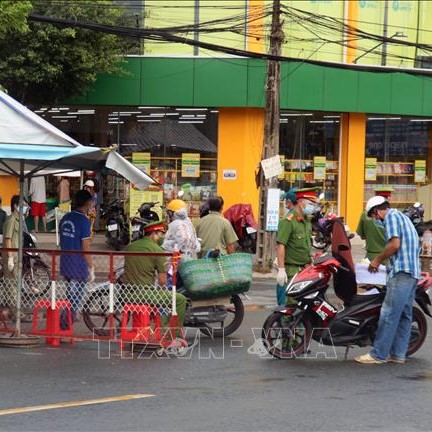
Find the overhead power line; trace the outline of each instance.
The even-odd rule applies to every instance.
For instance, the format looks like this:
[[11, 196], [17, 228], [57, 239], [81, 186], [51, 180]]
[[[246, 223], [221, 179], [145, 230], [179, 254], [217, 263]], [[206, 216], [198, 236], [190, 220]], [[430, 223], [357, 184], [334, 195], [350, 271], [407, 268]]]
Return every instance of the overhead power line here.
[[[184, 44], [240, 57], [268, 60], [273, 60], [285, 62], [302, 62], [310, 64], [323, 65], [339, 68], [352, 68], [353, 66], [347, 64], [308, 59], [301, 59], [294, 57], [255, 52], [211, 43], [173, 34], [163, 29], [142, 29], [116, 26], [94, 23], [83, 22], [78, 20], [70, 20], [33, 14], [28, 16], [30, 21], [50, 24], [62, 27], [73, 27], [102, 32], [119, 36], [143, 39], [148, 40], [170, 42]], [[432, 71], [414, 71], [408, 68], [404, 69], [399, 68], [398, 70], [408, 73], [431, 75]], [[419, 48], [432, 52], [432, 46], [425, 44], [418, 44]], [[372, 70], [377, 70], [377, 68], [371, 68], [370, 66], [356, 65], [355, 69]], [[399, 44], [413, 46], [417, 45], [406, 41], [398, 41]], [[394, 39], [389, 41], [394, 43]], [[388, 40], [390, 38], [383, 38]]]

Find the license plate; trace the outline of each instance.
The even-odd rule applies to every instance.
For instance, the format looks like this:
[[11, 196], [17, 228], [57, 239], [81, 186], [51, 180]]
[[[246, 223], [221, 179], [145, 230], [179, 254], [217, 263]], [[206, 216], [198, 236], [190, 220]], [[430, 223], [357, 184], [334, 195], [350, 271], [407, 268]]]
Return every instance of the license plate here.
[[114, 231], [118, 229], [118, 224], [111, 224], [107, 226], [108, 231]]
[[250, 234], [257, 232], [257, 230], [255, 228], [251, 227], [247, 226], [249, 227], [246, 227], [246, 231], [249, 235]]
[[138, 232], [140, 230], [140, 226], [139, 225], [136, 225], [132, 226], [132, 231], [134, 232]]

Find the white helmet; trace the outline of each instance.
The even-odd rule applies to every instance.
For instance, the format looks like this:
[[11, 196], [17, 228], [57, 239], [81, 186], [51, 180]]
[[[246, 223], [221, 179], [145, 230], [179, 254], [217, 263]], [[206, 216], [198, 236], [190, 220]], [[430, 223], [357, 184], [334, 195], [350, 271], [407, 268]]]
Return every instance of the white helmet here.
[[374, 196], [367, 201], [366, 207], [365, 209], [368, 216], [369, 216], [370, 211], [375, 207], [380, 205], [387, 201], [386, 200], [383, 196]]

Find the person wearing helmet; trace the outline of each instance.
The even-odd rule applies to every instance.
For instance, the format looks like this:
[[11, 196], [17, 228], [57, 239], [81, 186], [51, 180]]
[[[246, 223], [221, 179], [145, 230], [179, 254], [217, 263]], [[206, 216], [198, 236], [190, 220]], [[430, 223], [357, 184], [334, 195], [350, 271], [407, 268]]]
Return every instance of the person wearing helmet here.
[[380, 364], [390, 362], [401, 364], [405, 362], [406, 353], [409, 343], [411, 333], [412, 313], [413, 302], [420, 273], [420, 246], [418, 234], [409, 218], [401, 212], [391, 208], [387, 200], [382, 196], [375, 196], [368, 200], [366, 207], [367, 215], [373, 219], [383, 221], [385, 226], [385, 233], [387, 242], [383, 251], [370, 262], [369, 267], [369, 272], [377, 272], [380, 264], [389, 259], [387, 275], [386, 295], [381, 309], [377, 332], [371, 352], [355, 358], [357, 362], [365, 364]]
[[[386, 244], [385, 233], [383, 224], [368, 217], [365, 210], [360, 217], [356, 232], [365, 242], [366, 256], [370, 261], [382, 252]], [[383, 197], [388, 200], [391, 196], [392, 188], [375, 188], [375, 198], [379, 197]]]
[[196, 259], [198, 253], [201, 249], [200, 242], [198, 241], [195, 229], [188, 215], [188, 210], [187, 205], [183, 200], [175, 199], [170, 201], [166, 207], [168, 220], [169, 222], [168, 229], [161, 247], [168, 251], [178, 251], [182, 253], [184, 259]]

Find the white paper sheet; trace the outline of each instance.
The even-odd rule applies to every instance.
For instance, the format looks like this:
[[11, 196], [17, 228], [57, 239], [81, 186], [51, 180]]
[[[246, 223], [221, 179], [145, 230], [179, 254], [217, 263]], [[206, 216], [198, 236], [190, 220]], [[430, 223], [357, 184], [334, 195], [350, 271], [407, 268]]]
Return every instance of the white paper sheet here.
[[386, 285], [386, 281], [387, 277], [386, 267], [382, 265], [379, 266], [377, 273], [372, 273], [368, 271], [369, 264], [359, 263], [355, 263], [356, 280], [357, 284], [383, 285]]

